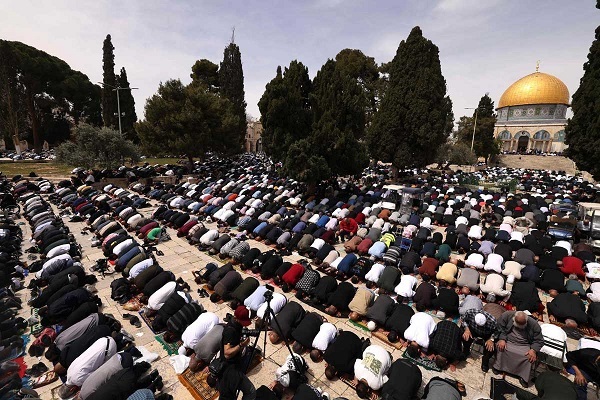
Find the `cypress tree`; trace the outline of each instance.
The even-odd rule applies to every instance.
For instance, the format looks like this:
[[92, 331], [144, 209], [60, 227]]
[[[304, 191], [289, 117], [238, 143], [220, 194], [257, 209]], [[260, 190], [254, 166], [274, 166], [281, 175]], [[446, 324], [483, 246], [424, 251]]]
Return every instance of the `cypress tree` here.
[[590, 172], [596, 180], [600, 179], [600, 165], [598, 161], [600, 157], [600, 40], [600, 25], [595, 32], [595, 39], [590, 48], [587, 61], [584, 65], [584, 74], [580, 81], [580, 85], [573, 96], [572, 105], [573, 117], [569, 120], [565, 130], [566, 137], [565, 141], [569, 146], [565, 153], [574, 160], [579, 169]]
[[263, 131], [261, 135], [264, 151], [278, 161], [284, 161], [291, 146], [300, 140], [307, 138], [311, 131], [312, 117], [312, 112], [309, 98], [312, 86], [307, 67], [298, 61], [293, 60], [283, 73], [279, 65], [276, 75], [266, 86], [265, 91], [258, 104], [261, 115], [261, 122], [263, 126]]
[[438, 47], [423, 36], [420, 27], [414, 27], [406, 40], [401, 42], [389, 68], [389, 83], [379, 109], [375, 115], [367, 135], [367, 142], [372, 155], [375, 159], [385, 162], [391, 162], [395, 167], [414, 166], [424, 166], [434, 161], [437, 149], [444, 144], [452, 129], [453, 116], [451, 99], [446, 95], [446, 83], [441, 71]]
[[[122, 131], [126, 138], [137, 143], [138, 141], [137, 133], [135, 132], [134, 125], [137, 120], [137, 117], [135, 109], [135, 102], [131, 90], [120, 90], [119, 96], [121, 114]], [[124, 67], [122, 67], [120, 73], [117, 78], [117, 86], [121, 88], [130, 88], [126, 71]]]
[[239, 151], [243, 149], [246, 132], [246, 107], [244, 87], [244, 78], [240, 51], [239, 46], [232, 42], [225, 48], [223, 61], [220, 65], [219, 72], [220, 90], [222, 95], [226, 97], [232, 104], [234, 113], [238, 118], [238, 124], [235, 130], [239, 138]]
[[113, 90], [117, 85], [114, 69], [114, 47], [111, 40], [111, 35], [108, 34], [103, 43], [103, 83], [105, 84], [102, 89], [102, 114], [105, 127], [114, 127], [119, 125], [116, 119], [117, 106], [116, 101], [116, 94]]

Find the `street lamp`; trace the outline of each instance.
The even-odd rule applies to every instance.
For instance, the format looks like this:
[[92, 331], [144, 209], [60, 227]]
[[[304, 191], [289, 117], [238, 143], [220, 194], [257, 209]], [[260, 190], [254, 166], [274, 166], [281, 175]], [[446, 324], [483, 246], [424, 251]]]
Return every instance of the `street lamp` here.
[[123, 88], [119, 87], [119, 86], [115, 87], [111, 85], [100, 82], [98, 82], [98, 84], [112, 88], [112, 91], [116, 91], [117, 95], [118, 116], [119, 128], [119, 132], [122, 136], [121, 114], [120, 108], [120, 104], [119, 91], [122, 90], [135, 90], [139, 89], [135, 87], [131, 88]]
[[464, 109], [475, 110], [475, 114], [474, 127], [472, 137], [471, 147], [471, 151], [473, 151], [475, 134], [476, 130], [477, 120], [479, 107], [475, 108], [466, 108]]

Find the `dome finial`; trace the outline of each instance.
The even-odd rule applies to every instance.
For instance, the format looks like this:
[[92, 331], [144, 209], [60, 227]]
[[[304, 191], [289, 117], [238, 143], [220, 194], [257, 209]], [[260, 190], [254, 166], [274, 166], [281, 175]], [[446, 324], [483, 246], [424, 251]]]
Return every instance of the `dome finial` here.
[[536, 72], [539, 72], [540, 60], [537, 60], [536, 65]]

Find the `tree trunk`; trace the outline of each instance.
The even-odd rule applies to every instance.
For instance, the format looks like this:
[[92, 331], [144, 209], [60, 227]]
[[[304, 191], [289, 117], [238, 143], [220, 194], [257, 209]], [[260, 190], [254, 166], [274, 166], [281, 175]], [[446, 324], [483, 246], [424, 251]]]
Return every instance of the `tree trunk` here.
[[34, 145], [34, 150], [36, 153], [40, 153], [42, 149], [42, 144], [39, 137], [39, 122], [35, 110], [35, 106], [33, 96], [30, 89], [27, 89], [26, 93], [27, 101], [27, 107], [31, 122], [33, 135]]
[[21, 150], [19, 138], [18, 133], [18, 128], [14, 127], [16, 128], [14, 133], [11, 137], [15, 146], [16, 153], [19, 155], [21, 155]]
[[193, 156], [188, 154], [187, 156], [188, 160], [188, 167], [187, 169], [189, 174], [191, 174], [193, 170]]
[[399, 173], [398, 167], [392, 165], [390, 169], [391, 169], [392, 175], [392, 180], [395, 181], [398, 179]]

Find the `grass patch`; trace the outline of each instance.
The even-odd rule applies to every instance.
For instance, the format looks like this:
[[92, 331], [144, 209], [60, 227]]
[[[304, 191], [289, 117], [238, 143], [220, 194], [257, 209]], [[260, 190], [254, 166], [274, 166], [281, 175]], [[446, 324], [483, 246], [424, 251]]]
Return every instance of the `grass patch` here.
[[0, 163], [0, 171], [4, 175], [10, 177], [17, 175], [27, 175], [31, 172], [35, 172], [39, 176], [43, 177], [58, 176], [69, 176], [74, 167], [51, 161], [46, 162], [28, 161], [9, 161]]
[[[17, 175], [27, 175], [31, 172], [35, 172], [38, 176], [45, 177], [67, 177], [71, 176], [71, 172], [75, 167], [53, 161], [41, 161], [20, 160], [18, 161], [4, 161], [0, 162], [0, 171], [4, 175], [10, 177]], [[177, 164], [183, 158], [156, 158], [148, 158], [138, 163], [138, 165], [142, 165], [146, 162], [152, 165]]]

